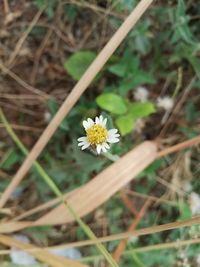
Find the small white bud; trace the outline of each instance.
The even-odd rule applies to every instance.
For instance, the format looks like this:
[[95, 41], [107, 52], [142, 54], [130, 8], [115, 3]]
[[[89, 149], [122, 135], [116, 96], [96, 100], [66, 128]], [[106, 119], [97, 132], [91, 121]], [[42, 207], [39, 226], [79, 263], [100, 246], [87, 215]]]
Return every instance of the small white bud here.
[[157, 105], [158, 107], [163, 109], [167, 111], [169, 111], [173, 108], [174, 104], [174, 100], [168, 96], [163, 96], [165, 97], [159, 97], [157, 100]]
[[138, 87], [137, 88], [134, 93], [134, 96], [135, 100], [142, 102], [146, 102], [148, 100], [149, 94], [148, 90], [144, 87], [140, 86]]

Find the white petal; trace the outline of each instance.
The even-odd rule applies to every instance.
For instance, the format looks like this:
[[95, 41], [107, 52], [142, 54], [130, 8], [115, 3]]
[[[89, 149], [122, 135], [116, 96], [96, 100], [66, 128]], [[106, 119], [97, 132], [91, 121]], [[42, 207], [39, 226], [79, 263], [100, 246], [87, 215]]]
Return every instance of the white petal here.
[[92, 119], [88, 118], [88, 126], [89, 124], [88, 128], [94, 125], [94, 121]]
[[109, 133], [107, 134], [112, 135], [118, 132], [118, 130], [116, 129], [112, 129], [107, 132]]
[[86, 130], [88, 127], [88, 123], [85, 119], [83, 122], [83, 126]]
[[103, 116], [101, 114], [99, 118], [100, 122], [103, 122]]
[[119, 142], [119, 138], [109, 138], [106, 140], [110, 143], [115, 143]]
[[109, 149], [110, 147], [105, 141], [103, 144], [106, 149]]
[[102, 150], [105, 154], [106, 153], [108, 148], [109, 148], [109, 145], [107, 143], [103, 143], [102, 146]]
[[119, 137], [120, 137], [120, 134], [115, 134], [111, 136], [114, 138]]
[[87, 118], [89, 119], [83, 121], [83, 126], [85, 129], [86, 130], [91, 127], [94, 123], [94, 122], [91, 118]]
[[96, 149], [98, 154], [102, 153], [101, 152], [102, 146], [101, 144], [97, 144]]
[[98, 124], [99, 124], [99, 118], [97, 116], [95, 119], [95, 123]]
[[79, 142], [82, 141], [86, 141], [87, 139], [87, 137], [81, 137], [77, 139]]
[[107, 118], [106, 117], [103, 121], [103, 126], [105, 127], [107, 122]]
[[89, 143], [85, 143], [82, 147], [81, 149], [83, 150], [89, 147], [91, 145]]

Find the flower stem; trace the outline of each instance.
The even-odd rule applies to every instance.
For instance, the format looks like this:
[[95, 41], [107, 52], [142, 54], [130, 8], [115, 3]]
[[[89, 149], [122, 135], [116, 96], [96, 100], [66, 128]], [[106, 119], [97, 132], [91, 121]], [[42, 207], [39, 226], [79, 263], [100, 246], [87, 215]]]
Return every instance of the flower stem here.
[[[33, 165], [36, 169], [37, 171], [40, 175], [45, 181], [57, 197], [59, 197], [61, 202], [63, 202], [63, 203], [72, 215], [77, 222], [88, 237], [92, 240], [97, 240], [97, 238], [90, 228], [86, 225], [76, 212], [69, 204], [64, 197], [61, 191], [60, 190], [43, 168], [37, 161], [34, 161]], [[29, 153], [28, 149], [23, 145], [11, 127], [4, 114], [2, 110], [0, 108], [0, 117], [8, 133], [19, 149], [26, 155]], [[113, 267], [118, 267], [118, 265], [111, 255], [101, 243], [97, 243], [96, 245], [99, 250], [103, 255], [109, 264]]]

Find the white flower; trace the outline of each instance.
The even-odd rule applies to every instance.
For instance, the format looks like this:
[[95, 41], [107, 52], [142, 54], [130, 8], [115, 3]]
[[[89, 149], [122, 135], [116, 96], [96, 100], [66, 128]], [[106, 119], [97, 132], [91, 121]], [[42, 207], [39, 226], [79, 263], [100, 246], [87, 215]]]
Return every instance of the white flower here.
[[119, 142], [119, 137], [118, 130], [117, 129], [113, 129], [107, 130], [106, 125], [107, 119], [105, 118], [104, 120], [103, 116], [99, 116], [101, 117], [96, 117], [94, 122], [91, 118], [87, 118], [89, 119], [83, 121], [83, 128], [84, 126], [86, 132], [86, 136], [78, 138], [78, 139], [79, 144], [77, 145], [83, 147], [80, 149], [84, 150], [90, 146], [95, 147], [98, 154], [102, 153], [101, 152], [101, 151], [106, 152], [110, 147], [108, 143], [115, 143]]
[[191, 213], [192, 211], [192, 215], [196, 215], [200, 214], [200, 197], [197, 193], [193, 192], [190, 194], [190, 200], [189, 198]]
[[162, 108], [167, 111], [171, 110], [174, 104], [174, 100], [168, 96], [163, 96], [165, 97], [158, 97], [157, 102], [157, 106], [160, 108]]
[[139, 86], [134, 93], [134, 97], [137, 101], [146, 102], [148, 99], [149, 93], [147, 89], [145, 87]]

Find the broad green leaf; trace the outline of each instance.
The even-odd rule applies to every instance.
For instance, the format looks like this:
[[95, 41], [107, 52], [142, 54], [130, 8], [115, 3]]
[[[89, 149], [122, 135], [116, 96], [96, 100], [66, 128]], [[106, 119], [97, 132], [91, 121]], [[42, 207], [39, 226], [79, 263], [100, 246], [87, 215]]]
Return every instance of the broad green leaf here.
[[74, 54], [67, 59], [64, 64], [64, 67], [74, 80], [79, 80], [83, 74], [89, 66], [93, 61], [95, 59], [96, 55], [94, 52], [88, 51], [79, 51]]
[[127, 77], [128, 75], [132, 75], [131, 76], [136, 72], [139, 67], [140, 61], [140, 59], [129, 52], [127, 51], [128, 52], [124, 53], [123, 57], [119, 62], [115, 64], [110, 66], [108, 69], [110, 72], [118, 76], [119, 77]]
[[128, 115], [122, 115], [117, 118], [115, 122], [122, 136], [124, 136], [132, 131], [134, 127], [134, 123], [133, 118], [132, 118]]
[[135, 119], [139, 118], [146, 117], [155, 112], [156, 111], [155, 108], [154, 104], [150, 102], [146, 102], [142, 103], [134, 103], [129, 106], [129, 110], [128, 112], [129, 116]]
[[105, 110], [111, 112], [111, 113], [120, 115], [126, 113], [127, 109], [126, 103], [125, 102], [122, 97], [118, 96], [117, 94], [111, 93], [106, 93], [99, 95], [96, 99], [96, 101], [99, 106], [100, 107]]

